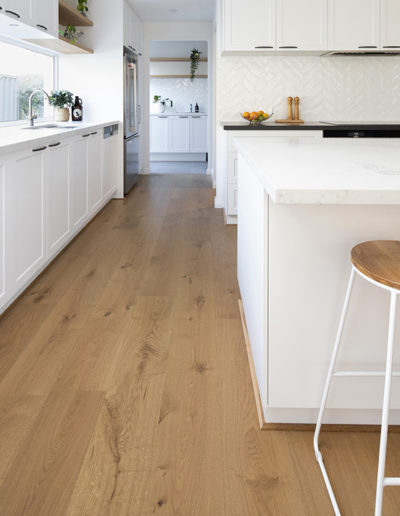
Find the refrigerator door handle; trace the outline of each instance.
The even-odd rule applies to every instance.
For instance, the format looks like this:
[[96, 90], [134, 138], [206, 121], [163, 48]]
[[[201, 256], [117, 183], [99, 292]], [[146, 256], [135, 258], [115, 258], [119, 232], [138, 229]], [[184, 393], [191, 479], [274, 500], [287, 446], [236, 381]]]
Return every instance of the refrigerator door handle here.
[[138, 124], [141, 124], [142, 118], [142, 109], [140, 104], [137, 105], [138, 111]]

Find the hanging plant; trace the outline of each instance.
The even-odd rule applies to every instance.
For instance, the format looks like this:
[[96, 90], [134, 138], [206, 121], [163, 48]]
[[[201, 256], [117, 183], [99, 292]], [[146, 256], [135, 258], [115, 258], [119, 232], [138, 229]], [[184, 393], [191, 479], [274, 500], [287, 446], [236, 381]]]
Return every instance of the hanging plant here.
[[87, 11], [88, 13], [87, 1], [89, 0], [78, 0], [77, 10], [83, 15], [86, 16]]
[[202, 52], [194, 48], [191, 53], [190, 57], [191, 65], [191, 81], [195, 80], [194, 79], [200, 63], [200, 59]]

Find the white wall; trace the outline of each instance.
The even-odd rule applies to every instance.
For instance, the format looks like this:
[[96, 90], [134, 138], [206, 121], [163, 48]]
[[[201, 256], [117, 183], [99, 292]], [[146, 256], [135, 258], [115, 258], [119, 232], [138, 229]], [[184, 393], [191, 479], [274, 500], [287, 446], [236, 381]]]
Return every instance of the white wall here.
[[[76, 55], [62, 55], [59, 59], [59, 88], [67, 89], [82, 97], [84, 105], [84, 120], [91, 121], [123, 121], [123, 0], [92, 0], [89, 5], [90, 10], [88, 15], [94, 22], [94, 27], [86, 29], [85, 44], [94, 50], [94, 54]], [[119, 164], [117, 163], [119, 180], [118, 197], [123, 197], [123, 136], [122, 131], [120, 137], [121, 143]], [[112, 30], [110, 30], [110, 20], [112, 20]]]
[[[144, 117], [143, 122], [144, 144], [144, 165], [141, 173], [150, 173], [150, 61], [148, 56], [150, 55], [150, 42], [154, 40], [177, 41], [207, 41], [209, 53], [208, 72], [209, 84], [212, 85], [214, 80], [214, 60], [212, 56], [214, 55], [214, 35], [212, 23], [186, 23], [144, 23]], [[208, 97], [209, 129], [209, 172], [213, 174], [212, 168], [214, 151], [213, 146], [214, 116], [214, 96], [210, 94]]]

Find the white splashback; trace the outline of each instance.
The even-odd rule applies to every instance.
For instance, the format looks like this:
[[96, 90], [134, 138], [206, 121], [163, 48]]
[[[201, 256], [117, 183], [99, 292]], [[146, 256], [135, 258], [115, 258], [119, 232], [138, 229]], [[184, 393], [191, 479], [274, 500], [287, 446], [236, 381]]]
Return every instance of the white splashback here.
[[273, 108], [276, 116], [286, 118], [287, 113], [287, 96], [301, 96], [301, 116], [307, 121], [400, 121], [400, 57], [321, 57], [307, 56], [291, 57], [243, 56], [224, 56], [217, 59], [217, 121], [231, 121], [240, 119], [240, 113], [246, 110], [262, 109], [267, 110]]
[[[176, 78], [152, 78], [150, 81], [150, 99], [151, 103], [154, 96], [156, 95], [160, 95], [165, 98], [171, 98], [174, 102], [173, 111], [180, 112], [188, 112], [191, 104], [193, 104], [193, 109], [197, 101], [201, 112], [207, 112], [208, 98], [208, 79], [195, 79], [192, 83], [190, 79]], [[153, 111], [153, 105], [150, 106], [150, 111]]]

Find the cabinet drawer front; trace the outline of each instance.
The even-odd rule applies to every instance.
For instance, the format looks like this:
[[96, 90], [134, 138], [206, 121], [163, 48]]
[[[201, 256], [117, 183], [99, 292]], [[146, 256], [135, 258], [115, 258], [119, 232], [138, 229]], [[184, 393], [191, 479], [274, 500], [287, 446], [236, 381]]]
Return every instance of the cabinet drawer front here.
[[238, 211], [238, 188], [237, 184], [228, 184], [228, 215], [237, 215]]
[[228, 153], [227, 168], [228, 166], [227, 174], [228, 180], [228, 184], [237, 184], [238, 178], [238, 154], [236, 153], [230, 152], [231, 153]]

